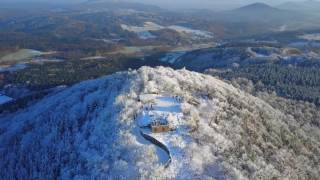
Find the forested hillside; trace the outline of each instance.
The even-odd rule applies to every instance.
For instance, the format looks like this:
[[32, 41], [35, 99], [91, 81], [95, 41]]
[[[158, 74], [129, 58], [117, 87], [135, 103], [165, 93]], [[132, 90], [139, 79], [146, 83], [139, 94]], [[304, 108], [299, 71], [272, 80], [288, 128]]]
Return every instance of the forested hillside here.
[[[271, 99], [267, 102], [242, 91], [213, 77], [184, 70], [175, 71], [164, 67], [152, 68], [144, 67], [138, 70], [123, 72], [99, 79], [83, 82], [52, 96], [45, 98], [36, 104], [12, 114], [1, 114], [0, 119], [0, 156], [4, 158], [0, 163], [0, 175], [6, 179], [17, 178], [40, 179], [57, 179], [61, 178], [72, 179], [112, 179], [116, 178], [125, 179], [148, 179], [152, 178], [161, 179], [204, 179], [208, 178], [225, 179], [268, 179], [272, 178], [309, 179], [315, 179], [320, 176], [319, 167], [320, 147], [319, 118], [301, 123], [300, 115], [290, 113], [290, 106], [285, 109], [277, 109], [277, 104]], [[138, 130], [139, 124], [137, 118], [143, 116], [148, 112], [146, 103], [151, 102], [153, 97], [162, 98], [161, 112], [181, 112], [180, 123], [175, 130], [166, 134], [150, 134], [168, 146], [172, 161], [167, 167], [159, 162], [159, 156], [154, 145], [144, 143]], [[169, 100], [178, 97], [180, 103], [173, 106]], [[152, 98], [144, 101], [142, 97]]]

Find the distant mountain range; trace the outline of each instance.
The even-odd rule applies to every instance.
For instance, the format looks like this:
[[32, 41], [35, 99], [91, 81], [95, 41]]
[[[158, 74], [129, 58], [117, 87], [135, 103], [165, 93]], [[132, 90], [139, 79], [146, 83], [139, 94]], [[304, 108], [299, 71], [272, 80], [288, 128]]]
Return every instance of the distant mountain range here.
[[238, 8], [232, 11], [235, 12], [241, 12], [241, 13], [250, 11], [259, 12], [257, 11], [262, 12], [260, 11], [264, 12], [268, 12], [268, 13], [272, 11], [274, 12], [278, 12], [280, 10], [269, 5], [262, 3], [254, 3], [252, 4], [251, 4]]

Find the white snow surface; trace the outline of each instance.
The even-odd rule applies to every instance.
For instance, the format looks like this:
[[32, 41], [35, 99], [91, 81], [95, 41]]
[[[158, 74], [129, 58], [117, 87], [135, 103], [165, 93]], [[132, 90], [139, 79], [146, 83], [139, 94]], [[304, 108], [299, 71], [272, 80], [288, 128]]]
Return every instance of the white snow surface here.
[[192, 172], [190, 169], [190, 164], [189, 160], [184, 158], [186, 155], [185, 149], [186, 145], [192, 143], [192, 138], [188, 134], [188, 130], [186, 122], [183, 118], [183, 114], [181, 108], [181, 102], [177, 98], [179, 97], [174, 97], [166, 95], [146, 95], [153, 98], [147, 101], [152, 101], [154, 105], [152, 110], [144, 110], [138, 120], [139, 126], [145, 126], [151, 124], [154, 118], [158, 117], [167, 118], [170, 124], [172, 124], [176, 129], [170, 132], [158, 133], [153, 133], [149, 130], [141, 130], [146, 134], [154, 138], [166, 146], [170, 152], [171, 160], [169, 164], [167, 169], [165, 169], [166, 173], [174, 175], [181, 178], [185, 178], [192, 177]]
[[157, 37], [152, 34], [152, 31], [158, 31], [164, 29], [170, 29], [182, 34], [187, 34], [192, 35], [193, 40], [194, 39], [213, 38], [213, 37], [212, 33], [205, 31], [192, 29], [187, 27], [177, 25], [165, 26], [159, 25], [153, 22], [145, 22], [143, 26], [131, 26], [123, 24], [121, 26], [122, 29], [127, 31], [134, 32], [137, 34], [140, 39], [146, 39], [155, 38]]
[[213, 36], [212, 37], [211, 33], [205, 31], [197, 30], [185, 27], [184, 26], [172, 25], [173, 26], [169, 26], [168, 28], [176, 31], [180, 33], [192, 34], [197, 37], [208, 38], [212, 38]]
[[92, 56], [90, 57], [86, 57], [80, 59], [82, 60], [97, 60], [106, 59], [106, 57], [100, 56]]
[[[304, 164], [315, 164], [302, 154], [293, 157], [290, 147], [279, 147], [275, 150], [270, 149], [279, 138], [278, 133], [288, 129], [291, 124], [292, 118], [285, 115], [260, 99], [245, 93], [213, 77], [185, 70], [177, 70], [161, 67], [155, 68], [143, 67], [138, 70], [117, 73], [113, 75], [94, 80], [83, 82], [42, 100], [36, 104], [12, 114], [0, 115], [0, 176], [4, 179], [137, 179], [265, 179], [273, 177], [294, 179], [299, 176], [304, 177]], [[165, 145], [169, 150], [172, 160], [167, 169], [162, 162], [165, 157], [154, 144], [146, 142], [142, 137], [137, 135], [141, 125], [146, 124], [152, 120], [151, 115], [170, 116], [170, 120], [176, 127], [176, 131], [155, 134], [147, 130], [144, 131]], [[255, 141], [250, 141], [250, 151], [247, 145], [251, 137], [246, 134], [248, 130], [256, 135]], [[268, 151], [274, 160], [269, 162], [263, 151]], [[150, 103], [154, 103], [154, 109], [148, 110], [144, 109]], [[257, 118], [261, 114], [268, 119], [261, 120]], [[301, 130], [293, 132], [302, 137]], [[283, 161], [283, 156], [291, 161]], [[298, 164], [302, 158], [303, 166]], [[256, 158], [250, 158], [253, 152]], [[178, 102], [176, 96], [182, 98]], [[316, 153], [312, 159], [318, 158]], [[262, 136], [267, 138], [267, 143]], [[315, 139], [312, 143], [317, 144]]]
[[7, 96], [2, 94], [0, 94], [0, 105], [7, 103], [13, 100], [13, 98]]
[[0, 65], [0, 72], [12, 72], [21, 70], [26, 68], [29, 66], [25, 63], [18, 63], [20, 64], [10, 65]]
[[320, 33], [316, 33], [312, 34], [305, 34], [298, 37], [301, 39], [302, 39], [310, 41], [320, 41]]
[[181, 57], [186, 54], [186, 51], [181, 51], [179, 52], [172, 52], [168, 53], [163, 57], [159, 60], [161, 61], [166, 62], [173, 64], [179, 61], [180, 57]]
[[138, 32], [137, 34], [139, 38], [143, 40], [156, 38], [157, 37], [148, 31], [141, 31], [143, 32]]

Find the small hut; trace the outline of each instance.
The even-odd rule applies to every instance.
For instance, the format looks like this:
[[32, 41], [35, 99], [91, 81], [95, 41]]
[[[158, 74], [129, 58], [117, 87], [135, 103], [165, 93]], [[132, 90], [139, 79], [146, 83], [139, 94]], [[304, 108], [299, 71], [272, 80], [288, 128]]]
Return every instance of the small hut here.
[[171, 124], [170, 124], [166, 118], [158, 118], [160, 119], [155, 119], [151, 124], [151, 129], [153, 133], [159, 133], [166, 132], [170, 131], [174, 129]]

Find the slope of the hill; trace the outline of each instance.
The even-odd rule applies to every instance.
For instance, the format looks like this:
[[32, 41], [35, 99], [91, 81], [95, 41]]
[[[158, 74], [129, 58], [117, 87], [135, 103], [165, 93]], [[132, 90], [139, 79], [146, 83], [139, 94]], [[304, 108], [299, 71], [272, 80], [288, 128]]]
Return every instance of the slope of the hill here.
[[[239, 90], [215, 78], [201, 74], [182, 70], [175, 71], [164, 67], [152, 68], [144, 67], [136, 71], [123, 72], [95, 80], [83, 82], [57, 94], [44, 99], [36, 104], [14, 114], [0, 115], [0, 176], [5, 179], [194, 179], [270, 179], [274, 178], [305, 179], [315, 179], [319, 177], [320, 137], [319, 128], [312, 123], [299, 124], [298, 120], [273, 108], [264, 101]], [[174, 131], [155, 134], [146, 129], [142, 130], [140, 121], [144, 122], [156, 116], [172, 121], [175, 126]], [[171, 160], [166, 163], [162, 163], [163, 159], [168, 158], [159, 152], [162, 144], [166, 150]], [[142, 138], [141, 134], [154, 138], [153, 142], [159, 142], [154, 144]]]

